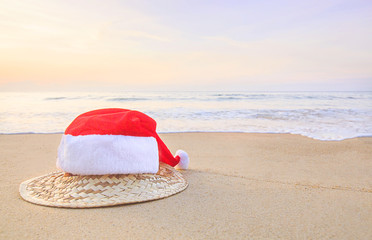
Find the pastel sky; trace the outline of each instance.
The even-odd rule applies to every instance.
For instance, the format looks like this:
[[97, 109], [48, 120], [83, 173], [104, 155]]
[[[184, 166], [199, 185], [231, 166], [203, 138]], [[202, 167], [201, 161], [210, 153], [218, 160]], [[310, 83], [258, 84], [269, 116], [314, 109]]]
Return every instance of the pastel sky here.
[[161, 0], [157, 1], [69, 0], [42, 0], [38, 1], [24, 0], [0, 0], [0, 90], [5, 91], [38, 91], [143, 90], [249, 90], [253, 91], [308, 90], [372, 90], [372, 1], [347, 0], [294, 1], [237, 1]]

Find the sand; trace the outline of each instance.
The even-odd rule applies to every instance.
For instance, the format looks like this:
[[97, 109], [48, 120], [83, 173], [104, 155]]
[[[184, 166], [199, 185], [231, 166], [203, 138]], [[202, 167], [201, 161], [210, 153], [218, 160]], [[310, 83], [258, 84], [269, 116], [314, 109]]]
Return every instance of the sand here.
[[93, 209], [63, 209], [39, 206], [24, 201], [19, 197], [18, 188], [20, 182], [55, 170], [56, 151], [61, 134], [0, 135], [0, 189], [0, 239], [199, 239], [372, 239], [372, 138], [358, 138], [340, 141], [319, 141], [296, 135], [282, 134], [206, 133], [161, 134], [163, 139], [173, 152], [177, 149], [181, 148], [187, 151], [191, 158], [190, 169], [183, 172], [190, 185], [185, 191], [165, 199], [139, 204]]

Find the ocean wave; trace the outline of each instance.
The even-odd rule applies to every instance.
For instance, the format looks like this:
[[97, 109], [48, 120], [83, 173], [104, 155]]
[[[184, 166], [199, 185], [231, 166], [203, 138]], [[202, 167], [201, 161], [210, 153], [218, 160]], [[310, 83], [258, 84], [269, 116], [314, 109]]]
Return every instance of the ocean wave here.
[[117, 97], [113, 98], [108, 98], [105, 100], [110, 101], [118, 102], [129, 101], [143, 101], [152, 100], [149, 98], [133, 97]]
[[342, 100], [347, 101], [372, 100], [372, 94], [368, 92], [364, 94], [337, 93], [324, 93], [320, 92], [312, 93], [307, 92], [298, 94], [292, 93], [282, 93], [278, 92], [268, 93], [207, 93], [197, 92], [189, 93], [185, 92], [172, 94], [168, 93], [158, 93], [123, 93], [119, 95], [117, 94], [114, 95], [109, 93], [103, 94], [72, 95], [67, 96], [47, 97], [43, 99], [46, 101], [81, 100], [103, 100], [111, 102], [140, 101], [156, 101], [195, 102], [207, 102], [250, 101], [257, 101], [261, 102], [268, 101], [285, 101], [292, 100], [297, 101], [301, 100], [318, 101], [338, 101]]
[[42, 100], [47, 101], [53, 101], [68, 100], [77, 100], [87, 98], [85, 97], [75, 96], [77, 97], [47, 97]]
[[43, 99], [47, 101], [56, 100], [64, 100], [68, 98], [66, 97], [47, 97], [49, 98], [45, 98]]
[[333, 108], [325, 109], [239, 109], [233, 110], [227, 109], [223, 110], [217, 109], [213, 110], [191, 109], [176, 108], [178, 109], [166, 109], [154, 112], [155, 111], [149, 111], [146, 113], [155, 118], [172, 118], [177, 119], [181, 118], [188, 119], [202, 119], [211, 120], [224, 118], [225, 119], [259, 119], [282, 120], [302, 120], [308, 118], [320, 119], [333, 118], [349, 119], [364, 118], [370, 116], [371, 112], [367, 111], [351, 109], [331, 109]]

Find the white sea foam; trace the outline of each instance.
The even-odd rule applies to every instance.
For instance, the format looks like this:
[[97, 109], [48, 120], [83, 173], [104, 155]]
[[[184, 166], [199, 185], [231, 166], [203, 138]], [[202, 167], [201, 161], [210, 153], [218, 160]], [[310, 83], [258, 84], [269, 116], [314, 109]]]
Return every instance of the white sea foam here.
[[12, 134], [25, 132], [48, 133], [63, 132], [69, 123], [79, 114], [93, 109], [115, 107], [140, 110], [157, 120], [158, 124], [158, 132], [188, 132], [192, 131], [225, 132], [231, 131], [238, 132], [287, 133], [299, 134], [321, 140], [338, 140], [362, 136], [372, 136], [372, 92], [134, 92], [112, 93], [0, 93], [0, 133]]

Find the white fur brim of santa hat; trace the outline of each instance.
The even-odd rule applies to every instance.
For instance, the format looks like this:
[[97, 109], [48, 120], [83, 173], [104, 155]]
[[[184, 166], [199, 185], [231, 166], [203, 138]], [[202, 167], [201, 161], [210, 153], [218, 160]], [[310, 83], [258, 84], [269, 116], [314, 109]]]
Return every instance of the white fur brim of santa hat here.
[[[116, 135], [91, 135], [81, 136], [63, 135], [58, 149], [57, 168], [72, 174], [83, 175], [125, 174], [156, 173], [159, 168], [159, 156], [158, 143], [154, 137], [143, 137]], [[189, 159], [187, 153], [182, 150], [178, 150], [174, 158], [179, 158], [179, 161], [175, 167], [177, 169], [188, 169]]]

